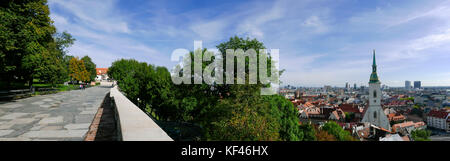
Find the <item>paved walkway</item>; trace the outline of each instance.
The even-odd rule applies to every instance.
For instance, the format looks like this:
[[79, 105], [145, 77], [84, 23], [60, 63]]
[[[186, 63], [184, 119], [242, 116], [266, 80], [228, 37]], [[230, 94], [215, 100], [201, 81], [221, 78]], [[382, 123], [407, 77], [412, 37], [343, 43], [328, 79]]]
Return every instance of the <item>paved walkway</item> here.
[[53, 140], [58, 141], [82, 141], [87, 133], [95, 115], [105, 96], [110, 90], [109, 86], [98, 86], [82, 90], [77, 90], [27, 98], [10, 102], [0, 102], [0, 141], [49, 141]]
[[450, 141], [450, 135], [443, 135], [439, 136], [430, 136], [430, 139], [433, 141]]

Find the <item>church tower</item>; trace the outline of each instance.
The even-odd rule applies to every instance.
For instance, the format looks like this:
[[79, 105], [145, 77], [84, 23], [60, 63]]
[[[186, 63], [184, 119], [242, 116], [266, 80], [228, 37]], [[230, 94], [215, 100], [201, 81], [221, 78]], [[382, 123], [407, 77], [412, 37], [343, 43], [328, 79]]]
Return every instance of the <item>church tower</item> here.
[[381, 106], [381, 100], [382, 96], [381, 87], [381, 83], [378, 78], [377, 72], [377, 68], [375, 54], [375, 49], [373, 52], [373, 59], [372, 72], [370, 77], [369, 86], [369, 106], [366, 110], [362, 120], [361, 122], [368, 122], [372, 124], [390, 131], [391, 130], [390, 123]]

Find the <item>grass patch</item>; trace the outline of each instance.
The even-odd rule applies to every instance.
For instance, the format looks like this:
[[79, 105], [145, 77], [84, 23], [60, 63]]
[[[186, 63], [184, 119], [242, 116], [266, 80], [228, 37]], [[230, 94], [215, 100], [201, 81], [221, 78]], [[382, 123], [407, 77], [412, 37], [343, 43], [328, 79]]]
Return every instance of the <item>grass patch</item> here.
[[62, 85], [62, 84], [58, 86], [59, 91], [66, 91], [75, 90], [79, 89], [79, 85], [76, 85], [70, 84], [66, 86], [67, 85]]
[[[40, 82], [36, 79], [34, 83], [33, 82], [34, 93], [29, 92], [29, 88], [28, 83], [8, 83], [1, 81], [0, 82], [0, 91], [5, 90], [5, 91], [16, 90], [26, 90], [23, 92], [13, 92], [0, 94], [0, 99], [3, 100], [12, 100], [25, 98], [39, 95], [43, 95], [52, 94], [64, 91], [79, 90], [79, 84], [70, 84], [66, 85], [62, 84], [56, 84], [54, 85]], [[96, 83], [95, 87], [96, 86], [101, 84], [100, 83]], [[92, 86], [88, 86], [85, 88], [94, 87]]]

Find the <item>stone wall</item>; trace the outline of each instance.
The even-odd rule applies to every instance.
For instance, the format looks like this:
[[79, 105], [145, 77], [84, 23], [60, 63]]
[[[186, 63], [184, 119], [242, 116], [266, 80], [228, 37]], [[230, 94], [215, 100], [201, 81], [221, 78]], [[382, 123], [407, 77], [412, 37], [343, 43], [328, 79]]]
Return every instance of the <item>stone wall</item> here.
[[161, 129], [154, 121], [128, 99], [118, 90], [117, 86], [111, 89], [110, 94], [112, 101], [114, 107], [115, 105], [117, 124], [119, 131], [119, 137], [123, 141], [173, 141], [173, 139], [168, 136], [166, 132]]

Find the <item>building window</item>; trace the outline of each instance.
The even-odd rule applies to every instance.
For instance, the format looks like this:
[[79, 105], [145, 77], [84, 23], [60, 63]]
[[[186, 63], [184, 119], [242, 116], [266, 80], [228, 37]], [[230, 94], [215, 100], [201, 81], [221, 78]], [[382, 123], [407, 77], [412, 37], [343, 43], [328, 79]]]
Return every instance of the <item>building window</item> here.
[[375, 90], [373, 93], [374, 98], [378, 97], [377, 96], [377, 92]]
[[375, 119], [377, 117], [377, 113], [375, 111], [373, 115], [374, 117]]

